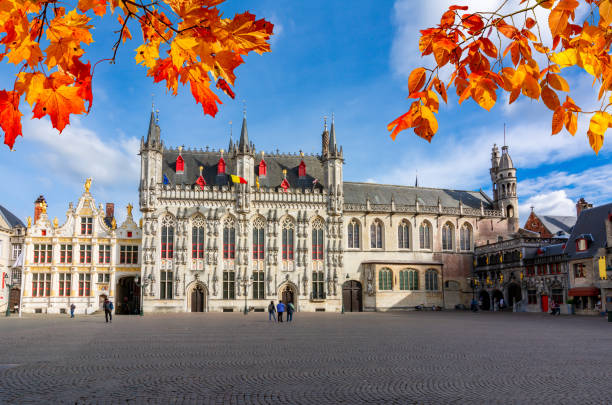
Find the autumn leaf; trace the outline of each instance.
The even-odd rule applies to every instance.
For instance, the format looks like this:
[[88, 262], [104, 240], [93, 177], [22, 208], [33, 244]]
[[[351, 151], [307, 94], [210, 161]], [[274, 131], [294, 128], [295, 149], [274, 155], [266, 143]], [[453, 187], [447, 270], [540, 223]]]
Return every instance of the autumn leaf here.
[[556, 63], [562, 67], [566, 67], [576, 65], [578, 62], [578, 51], [575, 49], [568, 49], [558, 53], [552, 54], [550, 58], [552, 62]]
[[560, 91], [569, 92], [570, 90], [569, 85], [565, 79], [561, 76], [556, 74], [551, 74], [547, 76], [547, 80], [551, 87], [555, 88], [555, 89]]
[[17, 136], [22, 136], [21, 118], [22, 114], [19, 110], [19, 94], [16, 92], [8, 92], [0, 89], [0, 126], [4, 132], [4, 143], [12, 149]]
[[542, 99], [545, 104], [550, 110], [554, 111], [560, 106], [560, 102], [558, 97], [556, 93], [551, 89], [547, 86], [543, 86], [545, 87], [542, 87], [541, 95]]
[[420, 90], [425, 85], [426, 77], [426, 72], [424, 68], [417, 68], [412, 71], [409, 76], [408, 83], [408, 94], [412, 94]]
[[554, 135], [558, 133], [562, 130], [565, 118], [565, 114], [566, 112], [563, 106], [559, 106], [554, 112], [552, 119], [552, 135]]
[[150, 68], [154, 67], [159, 56], [159, 41], [153, 41], [142, 44], [136, 49], [136, 54], [135, 59], [137, 64], [141, 64]]
[[194, 54], [193, 48], [197, 45], [197, 41], [193, 37], [189, 36], [181, 36], [183, 37], [178, 37], [172, 42], [171, 47], [170, 54], [174, 65], [178, 70], [182, 67], [186, 59], [191, 59], [195, 57], [195, 52]]
[[65, 127], [70, 123], [69, 118], [70, 114], [81, 114], [85, 112], [84, 101], [78, 94], [79, 89], [73, 86], [61, 85], [58, 87], [46, 86], [40, 95], [33, 109], [33, 118], [41, 118], [48, 114], [53, 127], [57, 129], [61, 133]]

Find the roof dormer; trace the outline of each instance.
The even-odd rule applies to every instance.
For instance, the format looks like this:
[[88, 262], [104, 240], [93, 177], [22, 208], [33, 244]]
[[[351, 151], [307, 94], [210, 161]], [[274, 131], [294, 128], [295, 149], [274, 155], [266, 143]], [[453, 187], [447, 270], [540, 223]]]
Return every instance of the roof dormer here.
[[259, 177], [266, 177], [267, 175], [267, 165], [264, 159], [264, 153], [262, 150], [261, 155], [261, 160], [259, 164], [258, 173]]
[[302, 159], [298, 167], [298, 174], [299, 178], [305, 178], [306, 176], [306, 165]]
[[182, 146], [179, 146], [178, 148], [179, 154], [176, 160], [176, 172], [177, 174], [181, 174], [184, 173], [184, 160], [182, 156]]

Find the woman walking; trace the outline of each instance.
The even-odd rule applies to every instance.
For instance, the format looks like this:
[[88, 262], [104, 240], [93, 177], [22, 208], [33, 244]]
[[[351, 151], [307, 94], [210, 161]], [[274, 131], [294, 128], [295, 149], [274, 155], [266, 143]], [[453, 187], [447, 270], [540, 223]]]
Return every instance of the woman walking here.
[[276, 310], [274, 302], [275, 301], [271, 301], [268, 307], [269, 316], [269, 320], [275, 319], [274, 320], [276, 323], [276, 314], [275, 316]]

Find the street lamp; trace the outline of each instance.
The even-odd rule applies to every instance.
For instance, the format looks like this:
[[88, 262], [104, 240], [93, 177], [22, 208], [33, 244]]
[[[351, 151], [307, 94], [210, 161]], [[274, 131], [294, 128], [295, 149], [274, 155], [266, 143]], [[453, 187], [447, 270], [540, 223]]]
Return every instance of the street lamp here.
[[238, 280], [238, 284], [242, 286], [244, 290], [245, 304], [243, 312], [245, 316], [246, 315], [248, 314], [247, 299], [248, 298], [247, 289], [249, 287], [253, 284], [253, 277], [251, 274], [250, 278], [242, 277], [239, 276], [237, 282]]
[[[9, 283], [7, 282], [5, 283], [8, 289], [9, 293], [7, 297], [7, 306], [5, 316], [8, 317], [10, 316], [10, 293], [12, 288], [14, 287], [15, 283]], [[5, 273], [4, 275], [4, 279], [7, 280], [8, 280], [9, 276], [8, 273]]]

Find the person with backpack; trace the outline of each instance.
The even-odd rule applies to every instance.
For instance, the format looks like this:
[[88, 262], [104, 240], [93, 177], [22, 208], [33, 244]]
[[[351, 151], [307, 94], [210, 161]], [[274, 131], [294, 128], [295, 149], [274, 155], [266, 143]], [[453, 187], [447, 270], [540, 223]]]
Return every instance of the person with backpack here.
[[113, 303], [108, 300], [108, 298], [105, 298], [105, 300], [103, 306], [105, 314], [105, 318], [107, 323], [108, 323], [110, 319], [111, 324], [112, 322], [112, 312], [114, 308]]
[[269, 316], [269, 320], [273, 320], [272, 319], [276, 322], [276, 308], [273, 301], [271, 301], [268, 307]]
[[277, 305], [278, 322], [283, 322], [283, 314], [285, 311], [285, 306], [282, 301], [283, 300], [279, 300], [279, 302]]
[[289, 302], [287, 305], [287, 322], [291, 322], [292, 321], [293, 313], [295, 310], [295, 308], [292, 302]]
[[76, 307], [74, 303], [73, 302], [70, 306], [70, 317], [73, 318], [74, 318], [74, 314], [75, 310]]

